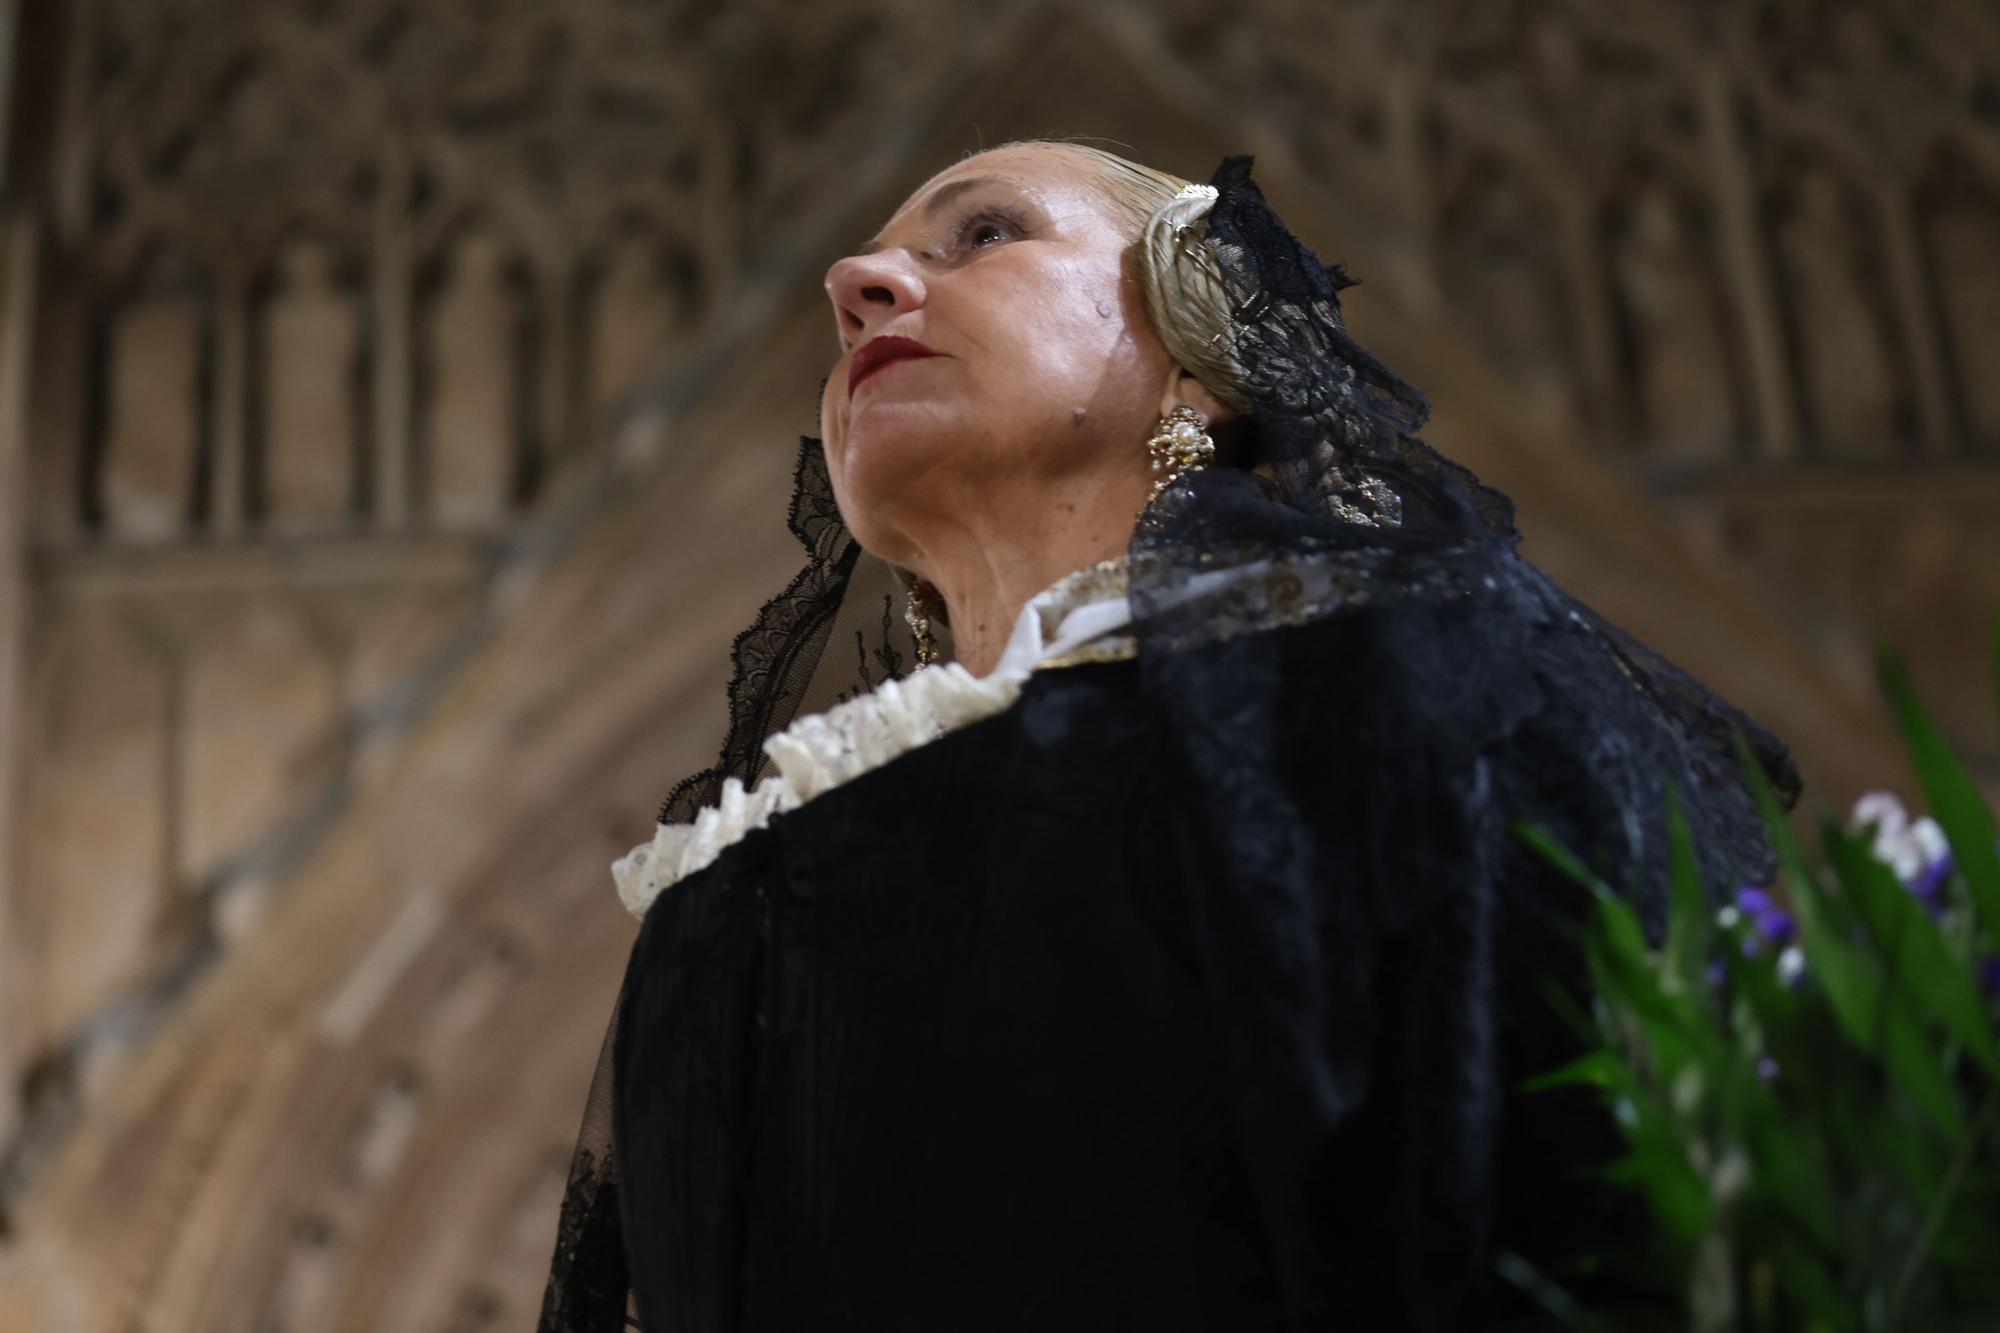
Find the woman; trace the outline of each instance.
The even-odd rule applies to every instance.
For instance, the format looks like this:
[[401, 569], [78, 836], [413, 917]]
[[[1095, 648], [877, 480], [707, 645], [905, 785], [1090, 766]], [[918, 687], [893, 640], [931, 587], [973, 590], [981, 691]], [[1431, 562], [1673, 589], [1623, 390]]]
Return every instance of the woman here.
[[[1545, 988], [1583, 984], [1570, 934], [1579, 894], [1517, 837], [1516, 821], [1540, 822], [1662, 920], [1665, 784], [1680, 788], [1714, 886], [1763, 877], [1768, 858], [1729, 743], [1739, 729], [1788, 800], [1798, 785], [1782, 746], [1695, 682], [1563, 594], [1517, 553], [1509, 503], [1418, 440], [1425, 400], [1346, 337], [1336, 292], [1352, 282], [1291, 237], [1234, 156], [1202, 187], [1078, 144], [1032, 141], [981, 152], [938, 173], [826, 279], [842, 353], [822, 391], [822, 439], [802, 442], [791, 521], [813, 559], [736, 642], [731, 732], [718, 765], [675, 788], [654, 837], [614, 867], [621, 897], [642, 918], [572, 1172], [542, 1329], [1305, 1329], [1494, 1327], [1531, 1308], [1498, 1267], [1531, 1268], [1602, 1304], [1631, 1294], [1588, 1262], [1640, 1220], [1588, 1174], [1617, 1144], [1590, 1094], [1517, 1091], [1576, 1049]], [[907, 591], [910, 638], [892, 623], [889, 575]]]

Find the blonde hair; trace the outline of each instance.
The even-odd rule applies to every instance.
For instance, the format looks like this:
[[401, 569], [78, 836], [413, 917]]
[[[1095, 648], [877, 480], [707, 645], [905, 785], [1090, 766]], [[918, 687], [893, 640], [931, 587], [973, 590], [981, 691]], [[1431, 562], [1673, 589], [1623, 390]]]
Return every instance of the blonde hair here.
[[1216, 191], [1092, 145], [1068, 140], [1042, 138], [1010, 141], [996, 148], [1035, 147], [1057, 150], [1076, 157], [1089, 169], [1103, 197], [1135, 241], [1129, 257], [1145, 298], [1149, 319], [1169, 354], [1217, 397], [1238, 412], [1248, 413], [1252, 406], [1242, 366], [1234, 357], [1228, 336], [1232, 308], [1214, 252], [1205, 244], [1206, 217]]

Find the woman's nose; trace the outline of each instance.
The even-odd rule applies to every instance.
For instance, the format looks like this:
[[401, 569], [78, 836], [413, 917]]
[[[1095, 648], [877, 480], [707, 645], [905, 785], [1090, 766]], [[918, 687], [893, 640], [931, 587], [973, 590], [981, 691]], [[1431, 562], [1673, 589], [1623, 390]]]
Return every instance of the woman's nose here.
[[924, 287], [911, 265], [896, 258], [898, 251], [864, 256], [849, 256], [835, 262], [828, 271], [825, 286], [834, 308], [838, 331], [847, 344], [855, 345], [872, 335], [873, 330], [923, 303]]

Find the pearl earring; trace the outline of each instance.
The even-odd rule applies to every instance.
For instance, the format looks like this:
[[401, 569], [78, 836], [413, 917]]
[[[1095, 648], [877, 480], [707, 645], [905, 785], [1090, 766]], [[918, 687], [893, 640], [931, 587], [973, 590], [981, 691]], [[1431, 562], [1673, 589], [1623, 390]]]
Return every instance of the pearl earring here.
[[934, 604], [936, 590], [928, 581], [919, 579], [913, 582], [909, 588], [905, 619], [914, 637], [917, 662], [920, 667], [934, 664], [937, 659], [937, 647], [932, 633], [930, 612]]
[[1206, 432], [1207, 418], [1190, 406], [1181, 403], [1160, 419], [1156, 432], [1147, 443], [1153, 472], [1165, 474], [1153, 486], [1148, 501], [1156, 497], [1186, 471], [1204, 466], [1213, 458], [1215, 450], [1213, 440]]

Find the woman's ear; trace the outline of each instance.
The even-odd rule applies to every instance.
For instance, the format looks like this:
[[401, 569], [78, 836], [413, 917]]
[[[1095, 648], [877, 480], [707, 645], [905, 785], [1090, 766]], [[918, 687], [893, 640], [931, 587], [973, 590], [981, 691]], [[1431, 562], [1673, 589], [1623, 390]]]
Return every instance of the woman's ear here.
[[1237, 412], [1219, 399], [1195, 376], [1175, 363], [1171, 363], [1159, 414], [1164, 418], [1175, 406], [1184, 404], [1201, 413], [1211, 425], [1221, 424], [1236, 418]]
[[1216, 446], [1215, 463], [1226, 467], [1251, 468], [1258, 457], [1253, 417], [1240, 413], [1214, 395], [1198, 378], [1175, 363], [1171, 362], [1161, 406], [1161, 416], [1165, 417], [1175, 406], [1185, 404], [1207, 418], [1209, 432]]

